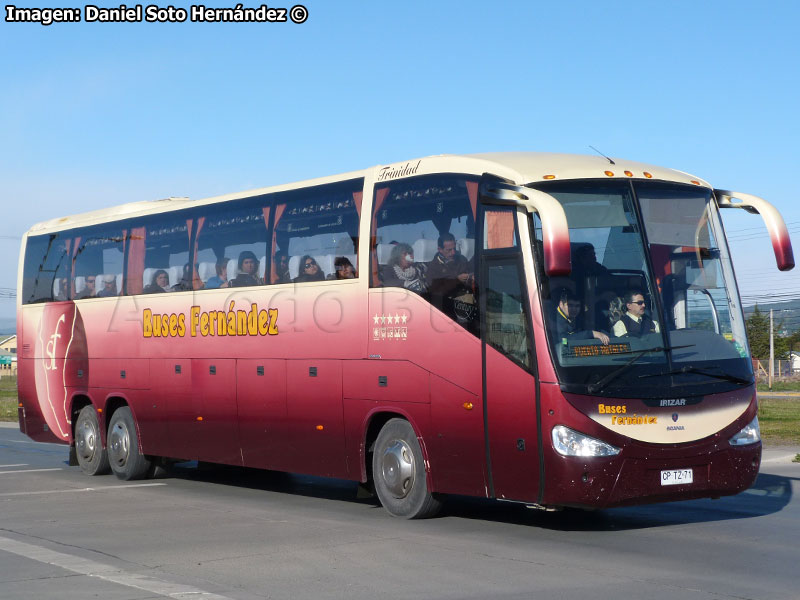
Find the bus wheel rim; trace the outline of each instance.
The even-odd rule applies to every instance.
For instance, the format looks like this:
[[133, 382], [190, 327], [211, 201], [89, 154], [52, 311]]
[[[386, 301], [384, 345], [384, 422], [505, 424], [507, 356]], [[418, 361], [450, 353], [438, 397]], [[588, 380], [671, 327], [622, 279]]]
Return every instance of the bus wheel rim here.
[[96, 451], [97, 446], [98, 434], [96, 426], [92, 423], [88, 421], [82, 421], [78, 429], [76, 442], [78, 454], [87, 461], [91, 461]]
[[403, 440], [394, 440], [386, 449], [383, 454], [381, 464], [381, 473], [387, 489], [397, 499], [405, 498], [413, 488], [415, 473], [415, 463], [413, 451]]
[[110, 446], [115, 464], [121, 467], [127, 463], [130, 447], [130, 436], [127, 426], [122, 422], [117, 422], [112, 428], [110, 436]]

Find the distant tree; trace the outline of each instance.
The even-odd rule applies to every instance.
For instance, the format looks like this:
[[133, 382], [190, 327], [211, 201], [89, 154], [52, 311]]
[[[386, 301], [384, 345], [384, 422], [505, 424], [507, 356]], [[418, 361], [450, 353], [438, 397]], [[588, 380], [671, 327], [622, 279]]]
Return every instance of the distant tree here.
[[769, 316], [759, 310], [756, 304], [754, 311], [749, 318], [746, 319], [746, 327], [748, 339], [752, 356], [759, 359], [769, 359]]
[[[769, 348], [769, 329], [770, 321], [768, 312], [761, 312], [756, 304], [754, 312], [746, 320], [746, 329], [752, 357], [767, 361], [770, 355]], [[773, 339], [775, 359], [784, 360], [788, 359], [791, 344], [800, 351], [800, 333], [796, 332], [791, 336], [778, 336], [777, 332], [782, 329], [782, 321], [774, 321], [773, 326], [775, 334]]]

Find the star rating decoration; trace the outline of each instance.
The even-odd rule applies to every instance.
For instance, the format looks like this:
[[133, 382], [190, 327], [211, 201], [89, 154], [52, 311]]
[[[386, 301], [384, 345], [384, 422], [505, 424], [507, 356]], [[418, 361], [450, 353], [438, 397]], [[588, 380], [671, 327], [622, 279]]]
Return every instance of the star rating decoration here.
[[373, 341], [405, 341], [408, 336], [408, 329], [407, 324], [410, 316], [406, 314], [400, 314], [398, 310], [394, 313], [382, 314], [375, 313], [371, 318], [373, 322]]

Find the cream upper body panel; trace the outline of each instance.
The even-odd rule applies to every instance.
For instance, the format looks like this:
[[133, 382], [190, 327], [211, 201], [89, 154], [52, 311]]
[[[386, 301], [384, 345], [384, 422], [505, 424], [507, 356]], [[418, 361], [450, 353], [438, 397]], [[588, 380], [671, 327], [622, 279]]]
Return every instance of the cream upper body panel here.
[[598, 156], [526, 152], [509, 152], [466, 155], [441, 155], [419, 158], [326, 177], [235, 193], [194, 201], [184, 197], [173, 197], [159, 200], [135, 202], [84, 213], [56, 218], [38, 223], [27, 232], [34, 235], [114, 221], [124, 218], [143, 216], [296, 189], [321, 185], [363, 177], [378, 183], [412, 176], [435, 173], [465, 173], [479, 175], [488, 173], [511, 180], [519, 185], [550, 180], [605, 178], [643, 178], [693, 184], [711, 187], [706, 182], [686, 173], [649, 164], [613, 158], [614, 164], [604, 157]]

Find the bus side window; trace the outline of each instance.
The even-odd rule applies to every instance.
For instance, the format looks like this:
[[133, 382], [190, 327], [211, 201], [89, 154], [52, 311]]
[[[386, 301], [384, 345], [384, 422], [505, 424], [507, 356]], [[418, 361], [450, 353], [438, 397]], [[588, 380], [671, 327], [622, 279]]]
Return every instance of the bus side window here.
[[129, 237], [128, 263], [126, 287], [126, 294], [150, 293], [161, 293], [191, 289], [191, 270], [189, 266], [189, 250], [192, 220], [180, 212], [166, 220], [160, 215], [132, 225]]
[[194, 289], [210, 289], [264, 285], [264, 276], [268, 265], [267, 248], [267, 230], [271, 207], [267, 198], [264, 196], [239, 202], [208, 205], [206, 214], [196, 220], [196, 233], [193, 285]]
[[49, 235], [32, 236], [28, 238], [25, 255], [23, 278], [23, 295], [22, 302], [26, 304], [53, 301], [60, 285], [57, 281], [69, 277], [72, 240], [59, 233], [47, 234]]
[[477, 303], [475, 291], [475, 221], [477, 202], [477, 182], [464, 176], [439, 174], [402, 179], [376, 185], [371, 223], [371, 287], [400, 287], [419, 294], [455, 321], [474, 333], [478, 333]]
[[284, 193], [276, 203], [272, 251], [273, 263], [270, 275], [271, 283], [303, 283], [336, 279], [349, 279], [358, 277], [358, 263], [357, 259], [359, 216], [363, 191], [363, 179], [337, 183]]
[[118, 223], [113, 226], [101, 225], [80, 230], [74, 241], [76, 246], [73, 256], [74, 292], [74, 299], [84, 299], [88, 298], [121, 295], [123, 288], [123, 267], [125, 232]]

